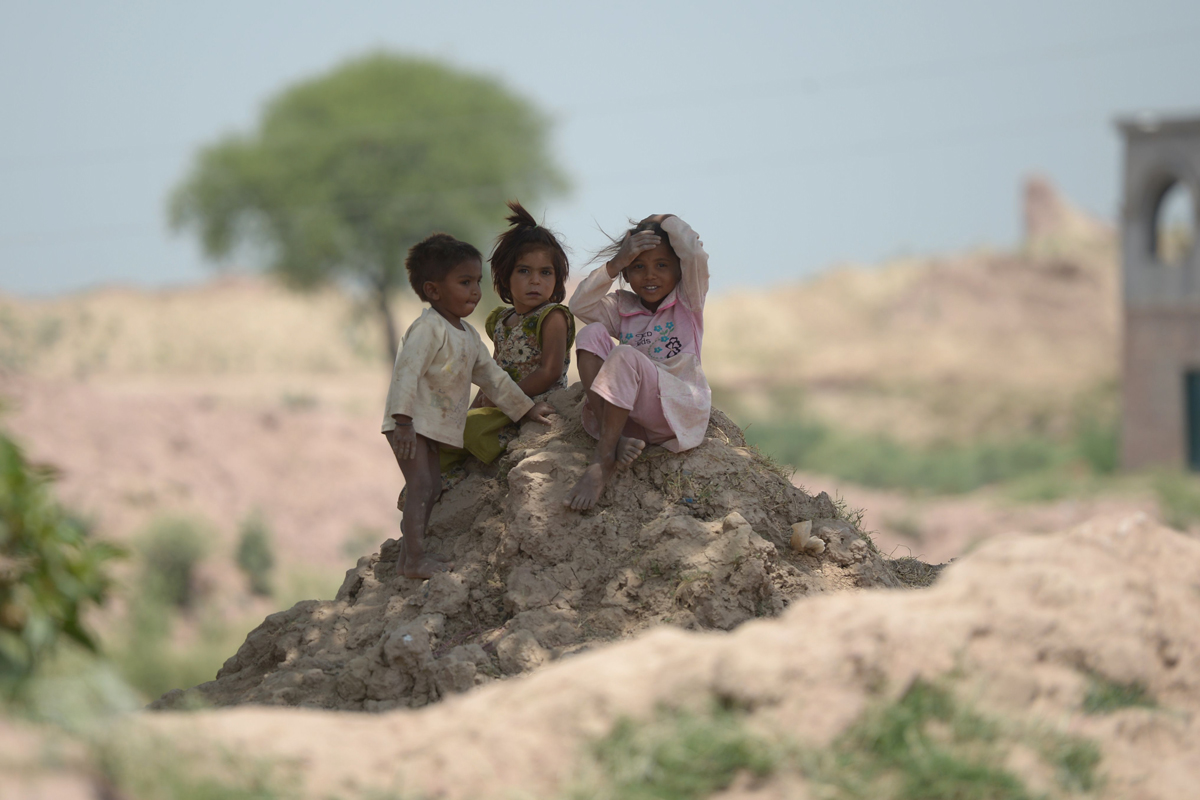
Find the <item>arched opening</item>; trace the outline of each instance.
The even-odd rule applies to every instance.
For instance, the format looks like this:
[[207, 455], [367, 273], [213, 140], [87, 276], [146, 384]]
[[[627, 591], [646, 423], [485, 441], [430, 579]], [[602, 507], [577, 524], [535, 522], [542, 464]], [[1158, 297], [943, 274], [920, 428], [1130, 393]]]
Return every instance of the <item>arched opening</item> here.
[[1159, 199], [1154, 214], [1152, 231], [1154, 256], [1161, 263], [1174, 266], [1181, 266], [1188, 260], [1194, 247], [1196, 235], [1196, 212], [1195, 199], [1189, 187], [1177, 180], [1166, 187]]

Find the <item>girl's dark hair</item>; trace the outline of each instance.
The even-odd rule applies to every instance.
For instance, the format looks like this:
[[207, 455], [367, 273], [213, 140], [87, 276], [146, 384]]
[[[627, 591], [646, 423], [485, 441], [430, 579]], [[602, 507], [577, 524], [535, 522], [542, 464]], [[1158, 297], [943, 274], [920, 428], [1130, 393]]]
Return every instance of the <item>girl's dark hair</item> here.
[[417, 296], [423, 301], [428, 302], [423, 287], [427, 281], [441, 281], [452, 269], [465, 261], [473, 259], [482, 262], [482, 256], [479, 250], [470, 244], [456, 239], [446, 233], [434, 233], [411, 247], [405, 261], [405, 266], [409, 276], [409, 282]]
[[498, 237], [489, 260], [491, 267], [493, 286], [500, 299], [510, 305], [513, 301], [510, 289], [511, 276], [521, 256], [529, 249], [544, 249], [548, 251], [555, 271], [555, 286], [550, 298], [551, 302], [559, 303], [565, 298], [566, 284], [569, 272], [568, 258], [562, 245], [553, 232], [537, 223], [533, 216], [516, 201], [508, 201], [507, 206], [513, 213], [506, 218], [511, 227]]
[[593, 261], [603, 263], [611, 260], [619, 251], [626, 237], [642, 231], [652, 231], [665, 243], [673, 255], [678, 256], [671, 244], [669, 235], [662, 227], [659, 221], [652, 219], [655, 214], [638, 222], [629, 219], [631, 226], [624, 234], [617, 237], [610, 237], [610, 244], [596, 253]]

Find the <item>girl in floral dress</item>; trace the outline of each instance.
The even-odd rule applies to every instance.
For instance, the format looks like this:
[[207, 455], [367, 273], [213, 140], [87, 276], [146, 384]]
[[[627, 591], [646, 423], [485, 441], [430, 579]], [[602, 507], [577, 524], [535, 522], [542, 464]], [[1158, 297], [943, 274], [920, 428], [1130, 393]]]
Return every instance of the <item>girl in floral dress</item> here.
[[[574, 341], [574, 316], [562, 302], [569, 269], [567, 256], [555, 233], [542, 226], [517, 202], [508, 202], [510, 228], [499, 237], [490, 259], [494, 289], [503, 301], [512, 304], [495, 308], [485, 320], [485, 332], [494, 342], [494, 359], [527, 395], [539, 402], [551, 391], [566, 387], [571, 345]], [[517, 426], [481, 391], [467, 416], [463, 449], [442, 447], [441, 462], [444, 476], [470, 454], [487, 464], [499, 456], [518, 433]]]

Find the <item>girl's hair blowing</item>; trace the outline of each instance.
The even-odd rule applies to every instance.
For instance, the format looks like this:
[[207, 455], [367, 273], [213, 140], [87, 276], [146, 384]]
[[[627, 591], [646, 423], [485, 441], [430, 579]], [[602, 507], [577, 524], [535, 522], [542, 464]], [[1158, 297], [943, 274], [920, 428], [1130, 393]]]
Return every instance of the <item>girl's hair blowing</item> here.
[[550, 298], [551, 302], [559, 303], [565, 298], [566, 286], [569, 270], [568, 258], [562, 245], [552, 231], [538, 224], [534, 218], [519, 202], [513, 200], [506, 203], [512, 213], [506, 218], [511, 227], [498, 237], [489, 260], [491, 267], [493, 286], [500, 299], [506, 303], [513, 303], [510, 287], [511, 277], [519, 259], [528, 249], [544, 249], [549, 253], [555, 272], [555, 286]]
[[614, 237], [609, 236], [610, 244], [602, 249], [594, 255], [593, 262], [608, 262], [617, 255], [626, 237], [642, 231], [650, 231], [659, 236], [662, 242], [666, 244], [671, 253], [677, 256], [668, 234], [662, 227], [661, 222], [648, 217], [635, 223], [631, 218], [630, 222], [631, 226], [622, 236]]

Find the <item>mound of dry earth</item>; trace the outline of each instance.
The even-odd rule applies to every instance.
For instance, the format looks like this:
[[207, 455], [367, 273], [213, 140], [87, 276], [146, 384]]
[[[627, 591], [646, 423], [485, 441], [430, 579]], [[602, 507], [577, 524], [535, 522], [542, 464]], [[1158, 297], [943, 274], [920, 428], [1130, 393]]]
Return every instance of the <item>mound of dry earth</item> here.
[[[1067, 733], [1093, 741], [1100, 751], [1099, 782], [1090, 796], [1110, 798], [1176, 798], [1193, 796], [1200, 773], [1200, 542], [1138, 516], [1090, 523], [1067, 533], [990, 542], [946, 570], [933, 589], [911, 592], [844, 592], [802, 600], [779, 619], [750, 623], [731, 633], [692, 633], [665, 626], [627, 643], [561, 662], [523, 680], [492, 686], [426, 709], [368, 716], [285, 709], [241, 709], [144, 716], [134, 724], [206, 752], [237, 752], [277, 764], [312, 796], [368, 796], [381, 790], [444, 798], [548, 797], [560, 795], [574, 778], [588, 742], [609, 732], [620, 718], [646, 719], [663, 707], [703, 710], [716, 699], [740, 709], [753, 728], [809, 747], [824, 747], [879, 699], [897, 697], [917, 679], [940, 682], [961, 699], [1009, 722], [999, 730], [1029, 729]], [[1144, 686], [1153, 706], [1089, 715], [1080, 707], [1089, 685], [1097, 679]], [[1059, 794], [1044, 764], [1017, 743], [1004, 766], [1023, 780], [1033, 795]], [[776, 773], [752, 797], [817, 796], [804, 772]]]
[[[566, 655], [664, 623], [690, 629], [728, 629], [755, 617], [776, 616], [798, 597], [845, 587], [899, 586], [897, 579], [869, 540], [842, 518], [827, 495], [809, 496], [746, 446], [739, 429], [717, 410], [703, 445], [682, 455], [651, 447], [630, 469], [619, 472], [595, 510], [582, 516], [564, 509], [563, 498], [586, 466], [593, 443], [579, 424], [580, 390], [575, 386], [550, 397], [560, 413], [551, 432], [529, 425], [493, 468], [481, 468], [445, 494], [434, 509], [429, 530], [430, 549], [454, 560], [454, 569], [425, 581], [396, 577], [397, 540], [390, 540], [349, 572], [334, 601], [306, 601], [265, 619], [212, 681], [191, 690], [217, 706], [251, 703], [359, 710], [419, 706], [496, 679], [526, 672]], [[812, 520], [812, 533], [823, 542], [823, 553], [811, 554], [791, 549], [792, 524]], [[188, 699], [178, 690], [156, 702], [158, 708], [171, 708]]]

